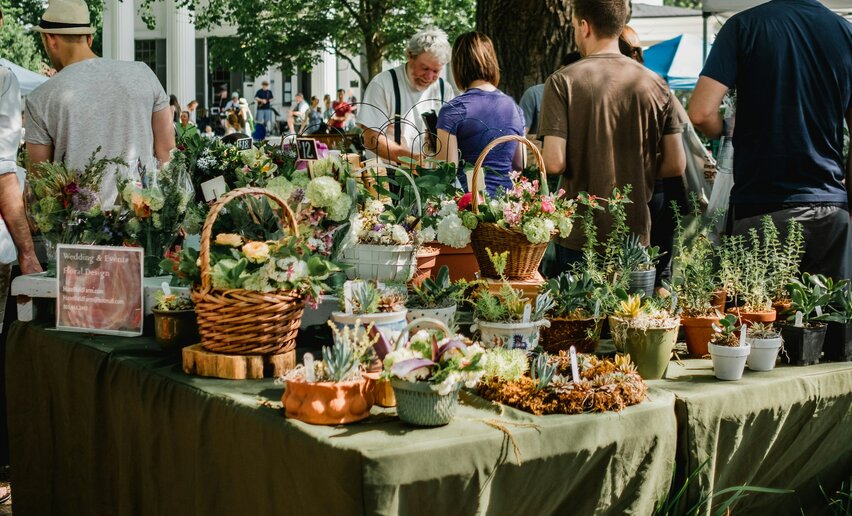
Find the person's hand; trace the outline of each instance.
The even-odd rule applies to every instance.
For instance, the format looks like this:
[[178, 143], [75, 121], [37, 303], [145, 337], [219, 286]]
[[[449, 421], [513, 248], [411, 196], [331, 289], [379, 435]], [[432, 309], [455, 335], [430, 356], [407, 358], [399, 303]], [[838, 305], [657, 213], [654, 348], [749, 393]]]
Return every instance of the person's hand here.
[[28, 253], [22, 253], [18, 258], [20, 270], [23, 275], [44, 272], [34, 252], [32, 251]]

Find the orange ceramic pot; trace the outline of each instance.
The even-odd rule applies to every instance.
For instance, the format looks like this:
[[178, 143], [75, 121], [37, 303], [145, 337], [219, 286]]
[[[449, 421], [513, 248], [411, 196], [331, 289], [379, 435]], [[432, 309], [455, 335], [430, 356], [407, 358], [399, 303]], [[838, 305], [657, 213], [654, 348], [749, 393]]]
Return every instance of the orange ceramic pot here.
[[711, 302], [712, 306], [720, 312], [723, 313], [725, 312], [725, 306], [727, 298], [726, 290], [722, 289], [714, 292], [712, 301]]
[[459, 249], [433, 242], [428, 245], [440, 248], [440, 253], [436, 258], [436, 262], [432, 271], [438, 271], [444, 265], [448, 266], [451, 280], [455, 281], [461, 279], [465, 279], [471, 281], [476, 279], [476, 274], [480, 269], [477, 261], [473, 253], [473, 249], [470, 245]]
[[300, 420], [307, 423], [321, 425], [334, 425], [350, 423], [364, 419], [369, 416], [373, 401], [373, 395], [367, 378], [353, 381], [336, 383], [332, 382], [310, 382], [287, 380], [282, 400], [287, 417]]
[[776, 319], [776, 314], [775, 310], [761, 311], [752, 312], [742, 311], [737, 308], [732, 308], [727, 312], [737, 316], [741, 324], [745, 324], [746, 326], [750, 326], [755, 323], [762, 323], [766, 324], [774, 322]]
[[714, 316], [688, 317], [681, 317], [681, 323], [684, 329], [687, 347], [690, 356], [697, 358], [702, 358], [709, 353], [708, 344], [714, 332], [711, 324], [719, 322], [719, 318]]
[[364, 375], [369, 379], [368, 386], [372, 393], [375, 404], [381, 407], [396, 407], [396, 399], [390, 381], [386, 379], [381, 378], [381, 372], [369, 372]]
[[773, 302], [772, 306], [776, 313], [776, 314], [781, 315], [788, 311], [792, 309], [792, 300], [783, 300], [781, 301]]
[[436, 264], [436, 260], [440, 252], [439, 248], [431, 246], [427, 246], [419, 248], [416, 255], [417, 263], [417, 270], [413, 278], [409, 283], [419, 287], [425, 279], [431, 276]]

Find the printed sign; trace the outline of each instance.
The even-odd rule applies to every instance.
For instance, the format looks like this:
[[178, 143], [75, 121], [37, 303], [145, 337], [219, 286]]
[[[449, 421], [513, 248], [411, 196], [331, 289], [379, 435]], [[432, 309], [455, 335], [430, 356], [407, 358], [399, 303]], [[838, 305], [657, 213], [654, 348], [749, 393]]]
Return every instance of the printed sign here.
[[59, 330], [127, 336], [137, 336], [142, 334], [144, 309], [143, 292], [143, 271], [144, 249], [137, 247], [118, 247], [59, 244], [57, 248], [57, 287], [56, 326]]
[[205, 201], [208, 202], [215, 201], [227, 191], [226, 183], [223, 176], [218, 176], [200, 184]]
[[235, 141], [235, 145], [237, 149], [241, 151], [248, 150], [252, 149], [252, 138], [241, 138]]
[[299, 160], [315, 160], [319, 159], [318, 152], [316, 144], [316, 140], [308, 138], [299, 138], [296, 140], [297, 146], [297, 155]]

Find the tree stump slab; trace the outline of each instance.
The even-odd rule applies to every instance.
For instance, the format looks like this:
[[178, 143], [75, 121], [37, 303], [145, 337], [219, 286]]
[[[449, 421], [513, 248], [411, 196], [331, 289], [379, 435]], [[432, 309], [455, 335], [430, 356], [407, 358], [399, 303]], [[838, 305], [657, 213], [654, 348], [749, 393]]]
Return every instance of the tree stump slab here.
[[232, 355], [216, 353], [205, 350], [201, 344], [184, 347], [182, 353], [183, 372], [191, 375], [239, 380], [244, 379], [258, 379], [279, 377], [296, 366], [296, 354], [294, 350], [282, 354], [270, 355]]

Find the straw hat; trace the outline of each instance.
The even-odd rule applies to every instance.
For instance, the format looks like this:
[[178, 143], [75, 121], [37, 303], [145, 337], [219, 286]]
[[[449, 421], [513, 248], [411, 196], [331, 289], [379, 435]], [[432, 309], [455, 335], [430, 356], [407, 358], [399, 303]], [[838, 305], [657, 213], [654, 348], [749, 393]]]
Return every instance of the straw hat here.
[[50, 0], [48, 7], [43, 14], [38, 26], [34, 27], [33, 30], [42, 33], [76, 35], [87, 35], [95, 32], [90, 22], [89, 8], [83, 0]]

